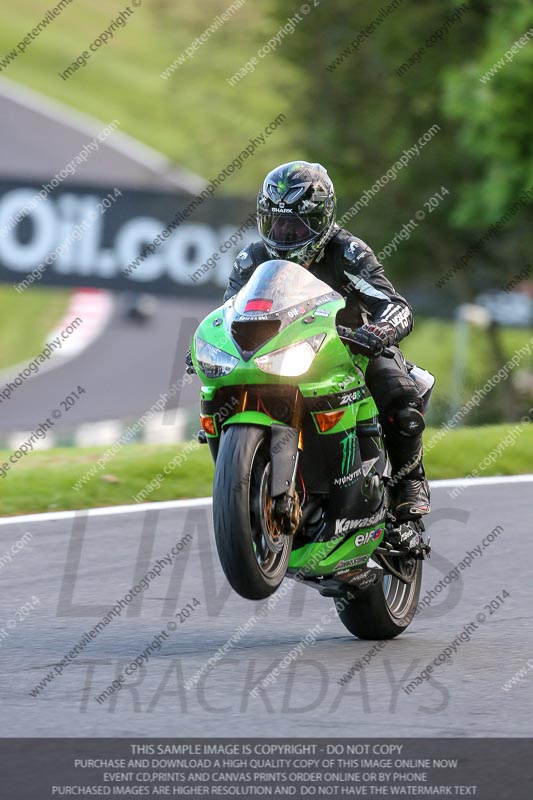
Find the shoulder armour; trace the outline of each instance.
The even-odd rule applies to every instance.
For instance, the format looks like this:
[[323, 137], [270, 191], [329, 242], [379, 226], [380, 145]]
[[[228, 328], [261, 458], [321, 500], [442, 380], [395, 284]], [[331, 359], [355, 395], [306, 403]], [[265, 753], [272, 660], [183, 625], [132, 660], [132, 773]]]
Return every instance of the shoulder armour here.
[[366, 243], [360, 239], [354, 236], [350, 236], [345, 243], [343, 255], [345, 261], [352, 265], [358, 263], [372, 252]]
[[242, 274], [248, 272], [254, 268], [254, 261], [252, 255], [252, 249], [253, 245], [248, 245], [240, 251], [233, 263], [233, 267], [237, 273]]

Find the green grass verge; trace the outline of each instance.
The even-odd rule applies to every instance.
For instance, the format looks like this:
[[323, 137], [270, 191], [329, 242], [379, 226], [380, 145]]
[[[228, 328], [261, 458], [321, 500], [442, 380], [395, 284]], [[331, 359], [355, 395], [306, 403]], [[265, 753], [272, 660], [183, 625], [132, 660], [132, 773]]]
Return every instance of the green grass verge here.
[[55, 327], [66, 311], [71, 292], [64, 290], [30, 289], [19, 295], [11, 286], [0, 288], [0, 340], [2, 344], [0, 351], [0, 370], [25, 361], [29, 361], [42, 350], [46, 337]]
[[[226, 82], [278, 28], [277, 21], [269, 18], [269, 9], [248, 2], [189, 59], [166, 80], [159, 77], [226, 6], [219, 3], [183, 4], [148, 2], [134, 8], [125, 26], [115, 30], [113, 38], [91, 55], [86, 66], [81, 67], [65, 80], [59, 76], [110, 25], [124, 5], [95, 3], [91, 0], [76, 0], [48, 25], [26, 50], [4, 68], [3, 75], [101, 120], [104, 125], [115, 119], [119, 121], [121, 131], [132, 135], [165, 154], [175, 162], [207, 178], [215, 176], [279, 113], [286, 112], [288, 119], [245, 164], [246, 168], [233, 174], [222, 192], [239, 193], [245, 188], [254, 190], [274, 163], [282, 163], [291, 144], [294, 124], [290, 98], [298, 93], [297, 71], [288, 65], [273, 70], [274, 58], [263, 59], [256, 71], [235, 88]], [[47, 7], [39, 0], [20, 0], [17, 4], [4, 9], [0, 38], [0, 58], [4, 58], [45, 15]], [[66, 164], [76, 153], [65, 153]]]
[[[100, 448], [75, 449], [69, 448], [35, 452], [13, 465], [2, 480], [2, 515], [7, 516], [17, 514], [134, 503], [134, 496], [147, 486], [177, 455], [183, 447], [139, 445], [126, 446], [77, 492], [71, 487], [96, 464], [104, 451]], [[465, 476], [476, 468], [481, 475], [518, 474], [531, 471], [531, 453], [533, 446], [533, 426], [525, 424], [511, 446], [501, 445], [500, 456], [484, 469], [478, 466], [505, 438], [512, 426], [501, 425], [451, 431], [428, 452], [426, 462], [428, 473], [431, 479]], [[159, 501], [183, 498], [207, 496], [211, 494], [213, 467], [207, 447], [199, 447], [181, 458], [181, 463], [147, 496], [146, 501]], [[435, 429], [429, 429], [425, 435], [428, 442], [435, 433]], [[7, 455], [5, 451], [0, 456], [1, 464], [5, 461]]]
[[[519, 349], [531, 344], [531, 330], [524, 328], [503, 328], [498, 331], [503, 355], [501, 359], [497, 357], [485, 330], [471, 327], [464, 355], [464, 375], [459, 387], [454, 387], [454, 364], [458, 355], [457, 333], [454, 323], [442, 320], [416, 318], [413, 332], [400, 344], [405, 357], [436, 375], [436, 382], [428, 418], [429, 425], [437, 425], [446, 420], [496, 373]], [[508, 384], [503, 380], [484, 399], [479, 409], [471, 411], [465, 424], [470, 425], [486, 424], [503, 419], [509, 405]], [[510, 372], [512, 381], [521, 370], [533, 370], [533, 354], [522, 356], [516, 368]], [[532, 404], [524, 395], [522, 402], [525, 412]]]

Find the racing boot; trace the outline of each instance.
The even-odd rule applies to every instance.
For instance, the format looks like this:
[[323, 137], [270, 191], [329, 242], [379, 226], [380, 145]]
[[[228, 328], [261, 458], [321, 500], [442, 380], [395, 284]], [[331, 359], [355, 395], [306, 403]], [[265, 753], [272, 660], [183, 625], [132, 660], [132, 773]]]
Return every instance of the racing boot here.
[[393, 486], [392, 492], [394, 513], [397, 520], [401, 522], [409, 520], [413, 520], [429, 513], [430, 509], [430, 491], [428, 482], [425, 475], [421, 461], [416, 468], [406, 475], [398, 478], [397, 482]]
[[423, 452], [422, 433], [425, 427], [423, 415], [417, 407], [417, 403], [410, 402], [408, 405], [394, 409], [385, 417], [384, 424], [385, 442], [391, 465], [392, 476], [390, 481], [391, 509], [399, 522], [417, 519], [430, 512], [430, 493], [422, 462]]

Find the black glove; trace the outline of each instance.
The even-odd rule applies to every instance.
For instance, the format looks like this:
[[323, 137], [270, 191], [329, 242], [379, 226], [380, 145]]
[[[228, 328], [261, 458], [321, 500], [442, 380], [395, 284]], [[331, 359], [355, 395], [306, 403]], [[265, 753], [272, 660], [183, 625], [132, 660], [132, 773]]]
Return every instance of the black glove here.
[[357, 344], [369, 351], [372, 357], [376, 357], [380, 355], [385, 348], [393, 344], [395, 337], [395, 329], [393, 325], [387, 322], [373, 323], [363, 325], [354, 331], [351, 338]]
[[196, 374], [196, 370], [193, 363], [191, 354], [191, 350], [189, 349], [185, 357], [186, 371], [186, 373], [190, 375], [195, 374]]

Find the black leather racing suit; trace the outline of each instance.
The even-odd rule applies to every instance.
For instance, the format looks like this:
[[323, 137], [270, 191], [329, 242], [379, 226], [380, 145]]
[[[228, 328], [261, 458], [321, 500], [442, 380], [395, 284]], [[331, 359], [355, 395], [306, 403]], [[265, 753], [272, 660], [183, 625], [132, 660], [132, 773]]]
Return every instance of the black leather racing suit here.
[[[383, 267], [367, 244], [344, 229], [338, 229], [325, 247], [323, 256], [309, 267], [309, 271], [346, 298], [346, 307], [338, 314], [337, 323], [354, 329], [368, 322], [386, 321], [395, 328], [394, 359], [379, 357], [370, 360], [366, 374], [366, 382], [378, 408], [385, 437], [393, 475], [403, 476], [411, 473], [412, 467], [421, 469], [422, 451], [422, 434], [412, 435], [398, 425], [397, 412], [409, 405], [419, 408], [417, 384], [409, 377], [404, 358], [396, 346], [413, 328], [412, 310], [405, 298], [398, 294], [384, 273]], [[258, 265], [272, 258], [260, 240], [247, 246], [236, 257], [223, 300], [230, 299], [248, 280]]]

